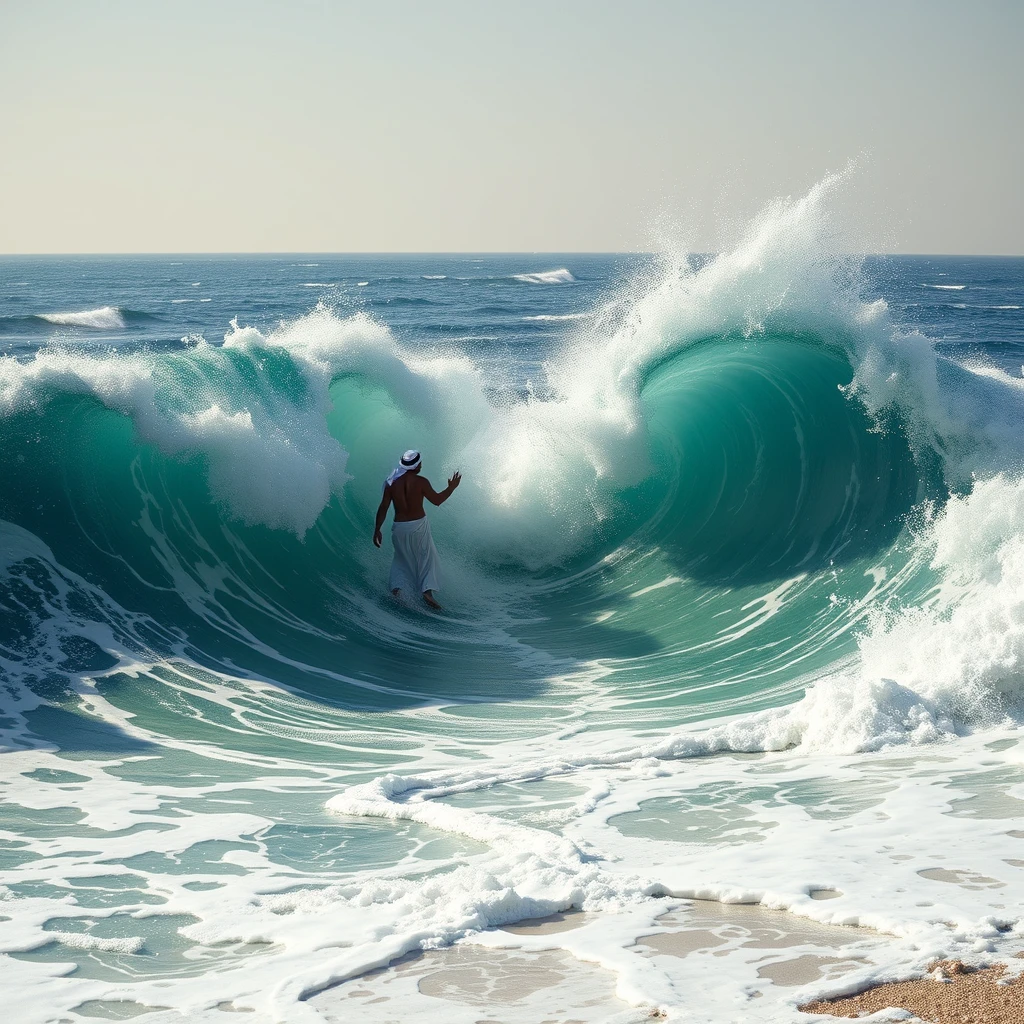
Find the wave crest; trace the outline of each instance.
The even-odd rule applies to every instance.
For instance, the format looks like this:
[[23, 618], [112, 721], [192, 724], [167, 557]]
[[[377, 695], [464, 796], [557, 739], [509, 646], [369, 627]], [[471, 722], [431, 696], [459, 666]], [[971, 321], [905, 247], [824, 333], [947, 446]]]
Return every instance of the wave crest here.
[[560, 268], [551, 271], [526, 273], [512, 275], [512, 279], [524, 283], [545, 285], [574, 283], [576, 279], [567, 268]]
[[65, 312], [38, 314], [38, 318], [54, 325], [82, 327], [99, 330], [124, 329], [126, 324], [122, 311], [117, 307], [105, 306], [93, 309], [71, 312]]

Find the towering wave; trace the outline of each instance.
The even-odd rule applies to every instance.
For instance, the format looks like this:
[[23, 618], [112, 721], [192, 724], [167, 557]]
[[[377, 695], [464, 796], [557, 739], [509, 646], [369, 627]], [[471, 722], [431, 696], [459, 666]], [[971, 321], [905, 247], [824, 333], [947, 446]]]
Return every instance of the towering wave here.
[[[802, 199], [769, 207], [735, 249], [698, 268], [670, 256], [587, 322], [547, 367], [549, 397], [495, 405], [476, 366], [465, 356], [403, 348], [385, 324], [364, 314], [342, 318], [326, 304], [268, 334], [233, 323], [220, 345], [199, 340], [183, 351], [121, 355], [50, 350], [0, 364], [0, 464], [20, 484], [0, 497], [0, 516], [47, 544], [55, 561], [128, 610], [164, 625], [146, 641], [158, 649], [316, 689], [320, 671], [339, 664], [347, 682], [339, 700], [386, 700], [400, 690], [429, 698], [441, 677], [451, 635], [443, 621], [415, 622], [381, 596], [382, 564], [367, 540], [381, 481], [396, 453], [412, 445], [425, 451], [428, 476], [462, 468], [467, 484], [435, 523], [455, 603], [474, 603], [475, 672], [500, 648], [517, 673], [531, 660], [538, 681], [563, 668], [611, 658], [648, 713], [669, 721], [689, 704], [724, 713], [792, 701], [811, 678], [853, 672], [857, 684], [830, 692], [824, 682], [794, 709], [755, 720], [741, 747], [808, 741], [827, 720], [855, 747], [898, 736], [925, 738], [996, 713], [1018, 694], [1019, 651], [945, 659], [940, 673], [900, 654], [951, 623], [964, 651], [981, 651], [986, 620], [1017, 621], [1009, 578], [1020, 552], [1020, 486], [1000, 473], [1020, 464], [1021, 385], [996, 372], [977, 372], [937, 356], [929, 338], [899, 331], [883, 303], [861, 299], [858, 261], [837, 255], [827, 216], [831, 179]], [[965, 553], [947, 539], [980, 510], [988, 538]], [[519, 277], [536, 284], [572, 281], [562, 270]], [[94, 324], [121, 314], [109, 308], [88, 312]], [[813, 705], [846, 706], [842, 722]], [[938, 584], [940, 600], [922, 603]]]

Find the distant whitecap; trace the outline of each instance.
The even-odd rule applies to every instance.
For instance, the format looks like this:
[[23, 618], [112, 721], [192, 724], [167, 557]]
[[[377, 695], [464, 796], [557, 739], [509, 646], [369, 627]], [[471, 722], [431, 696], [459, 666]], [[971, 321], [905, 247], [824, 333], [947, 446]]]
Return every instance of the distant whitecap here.
[[559, 314], [541, 314], [522, 317], [524, 321], [535, 321], [556, 322], [571, 321], [585, 319], [593, 314], [586, 312], [577, 312], [579, 313]]
[[120, 309], [111, 305], [98, 308], [80, 311], [39, 314], [39, 318], [54, 325], [83, 327], [94, 329], [123, 329], [126, 325]]
[[537, 284], [559, 284], [572, 283], [576, 280], [570, 271], [566, 268], [559, 269], [543, 272], [527, 273], [512, 275], [513, 279], [524, 283]]

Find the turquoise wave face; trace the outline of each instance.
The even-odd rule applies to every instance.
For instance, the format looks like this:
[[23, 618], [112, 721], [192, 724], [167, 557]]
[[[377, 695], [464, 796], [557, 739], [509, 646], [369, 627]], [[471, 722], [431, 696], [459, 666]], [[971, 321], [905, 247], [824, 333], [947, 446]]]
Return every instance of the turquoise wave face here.
[[912, 505], [922, 497], [924, 485], [897, 417], [878, 425], [841, 390], [849, 385], [853, 373], [844, 356], [827, 348], [819, 338], [771, 337], [756, 339], [712, 339], [695, 345], [655, 369], [643, 388], [643, 404], [652, 446], [652, 464], [663, 468], [666, 497], [656, 521], [644, 528], [685, 576], [713, 583], [745, 585], [823, 569], [884, 551], [894, 542]]
[[[253, 673], [353, 708], [387, 708], [431, 698], [521, 697], [541, 693], [552, 676], [598, 662], [610, 673], [617, 714], [626, 706], [669, 719], [773, 703], [848, 651], [867, 597], [915, 593], [928, 582], [920, 569], [892, 574], [904, 518], [918, 500], [942, 489], [920, 473], [896, 418], [880, 426], [844, 391], [853, 373], [843, 353], [816, 336], [707, 337], [647, 369], [640, 388], [638, 429], [603, 439], [638, 452], [632, 484], [582, 473], [564, 450], [588, 438], [562, 437], [558, 465], [569, 479], [533, 488], [518, 505], [498, 502], [485, 465], [474, 467], [475, 481], [434, 517], [455, 616], [437, 620], [393, 604], [384, 590], [387, 557], [368, 543], [383, 471], [413, 431], [426, 452], [465, 449], [480, 424], [422, 389], [421, 379], [361, 364], [329, 376], [330, 402], [323, 401], [304, 362], [278, 347], [148, 356], [146, 411], [117, 412], [111, 399], [67, 393], [65, 381], [51, 382], [39, 408], [14, 414], [3, 421], [3, 464], [21, 483], [0, 498], [0, 515], [46, 541], [60, 564], [93, 584], [121, 608], [146, 615], [153, 624], [132, 639], [162, 659], [175, 654], [221, 671]], [[304, 533], [250, 522], [224, 496], [267, 501], [277, 524], [300, 521], [287, 504], [305, 502], [344, 445], [346, 480]], [[560, 557], [540, 563], [487, 543], [508, 521], [529, 536], [566, 537]], [[506, 431], [515, 454], [516, 410], [489, 428]], [[278, 460], [275, 431], [288, 438], [287, 461]], [[883, 558], [890, 566], [888, 584], [873, 569]]]
[[768, 336], [752, 341], [736, 337], [709, 338], [685, 348], [648, 370], [640, 397], [651, 475], [638, 487], [619, 493], [618, 535], [537, 598], [546, 618], [528, 633], [530, 641], [568, 656], [577, 651], [604, 660], [617, 696], [615, 716], [634, 712], [659, 725], [778, 704], [856, 649], [856, 632], [867, 616], [893, 598], [913, 603], [934, 583], [933, 573], [914, 551], [904, 528], [909, 514], [924, 498], [942, 499], [942, 474], [919, 468], [896, 413], [880, 424], [846, 393], [853, 372], [842, 350], [814, 336]]

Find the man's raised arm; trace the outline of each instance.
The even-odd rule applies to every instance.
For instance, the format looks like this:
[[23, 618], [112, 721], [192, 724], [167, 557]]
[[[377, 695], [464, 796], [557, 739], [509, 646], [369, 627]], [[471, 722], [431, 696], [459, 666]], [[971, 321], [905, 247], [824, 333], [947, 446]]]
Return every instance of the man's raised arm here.
[[448, 481], [448, 484], [444, 491], [439, 493], [435, 491], [428, 480], [423, 479], [424, 491], [424, 497], [437, 507], [445, 502], [459, 485], [461, 481], [461, 473], [457, 470]]

